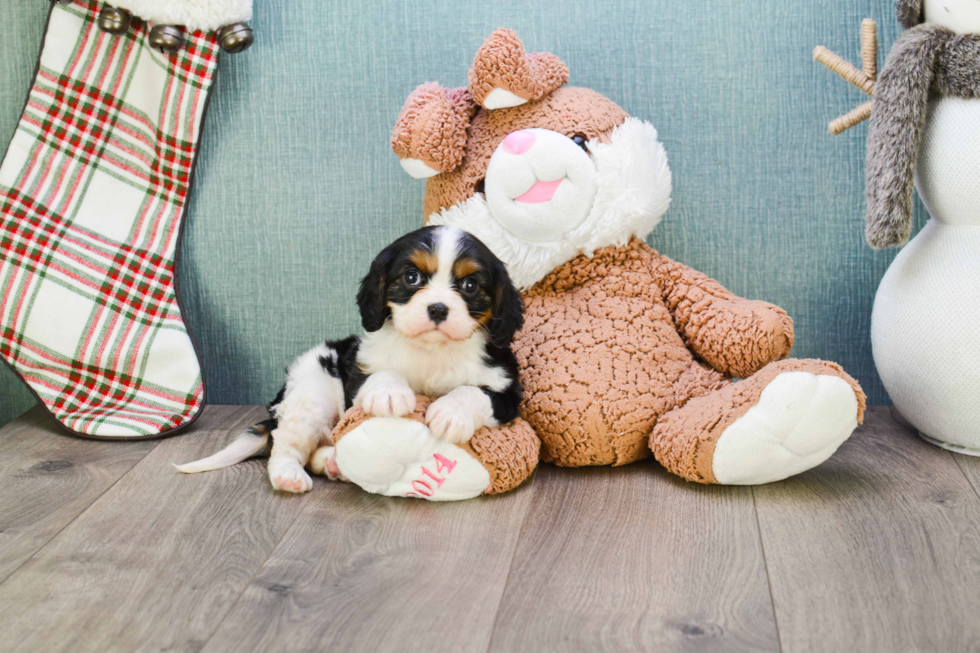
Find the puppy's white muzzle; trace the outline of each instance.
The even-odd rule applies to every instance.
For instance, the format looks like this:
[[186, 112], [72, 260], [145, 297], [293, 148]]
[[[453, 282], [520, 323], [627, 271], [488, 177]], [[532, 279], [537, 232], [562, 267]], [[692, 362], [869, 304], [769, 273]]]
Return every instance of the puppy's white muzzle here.
[[[469, 315], [468, 308], [460, 296], [451, 290], [442, 288], [428, 288], [418, 291], [406, 305], [391, 305], [394, 326], [401, 334], [409, 338], [421, 338], [425, 343], [436, 344], [447, 340], [460, 341], [470, 337], [478, 325]], [[437, 323], [430, 318], [428, 307], [440, 303], [447, 309], [445, 318]]]

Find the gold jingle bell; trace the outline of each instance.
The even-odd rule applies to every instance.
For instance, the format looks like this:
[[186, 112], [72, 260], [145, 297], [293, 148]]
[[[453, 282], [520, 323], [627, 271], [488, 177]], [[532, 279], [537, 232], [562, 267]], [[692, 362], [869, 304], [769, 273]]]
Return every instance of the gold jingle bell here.
[[254, 36], [251, 27], [245, 23], [237, 23], [221, 27], [216, 34], [220, 45], [223, 50], [230, 53], [238, 53], [250, 47], [254, 41]]
[[99, 28], [104, 32], [115, 35], [123, 34], [128, 30], [132, 23], [131, 15], [124, 10], [107, 5], [105, 5], [101, 11], [98, 20]]
[[179, 27], [171, 25], [156, 25], [150, 30], [149, 37], [150, 46], [155, 50], [163, 54], [172, 54], [178, 51], [182, 46], [184, 42], [184, 31]]

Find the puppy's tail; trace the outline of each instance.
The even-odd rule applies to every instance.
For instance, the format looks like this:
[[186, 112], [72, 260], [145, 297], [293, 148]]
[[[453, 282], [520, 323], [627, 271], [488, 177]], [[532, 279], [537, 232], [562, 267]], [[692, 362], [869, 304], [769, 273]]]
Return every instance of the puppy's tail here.
[[203, 459], [181, 465], [174, 465], [179, 472], [190, 474], [221, 469], [241, 462], [262, 452], [268, 444], [271, 432], [276, 428], [276, 420], [270, 419], [254, 425], [244, 432], [223, 450]]

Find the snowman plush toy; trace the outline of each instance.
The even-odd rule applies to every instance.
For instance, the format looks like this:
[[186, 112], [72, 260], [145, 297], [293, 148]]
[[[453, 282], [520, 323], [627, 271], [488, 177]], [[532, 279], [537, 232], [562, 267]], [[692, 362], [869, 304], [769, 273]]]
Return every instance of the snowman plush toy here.
[[908, 30], [897, 40], [877, 83], [868, 139], [867, 195], [867, 239], [875, 249], [905, 245], [912, 231], [913, 184], [931, 216], [927, 224], [894, 260], [879, 286], [872, 318], [872, 344], [877, 369], [894, 404], [927, 441], [958, 452], [980, 455], [980, 242], [980, 3], [976, 0], [899, 0], [897, 16]]

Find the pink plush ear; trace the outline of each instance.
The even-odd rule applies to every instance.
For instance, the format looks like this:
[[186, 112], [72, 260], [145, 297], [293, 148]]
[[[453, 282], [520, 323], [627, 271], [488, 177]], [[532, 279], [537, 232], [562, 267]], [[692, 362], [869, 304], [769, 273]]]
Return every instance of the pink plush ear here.
[[513, 30], [497, 29], [484, 43], [478, 51], [468, 77], [470, 92], [475, 101], [488, 110], [517, 106], [532, 100], [537, 100], [559, 87], [567, 81], [568, 67], [554, 55], [549, 53], [526, 54], [522, 43]]
[[434, 81], [421, 85], [410, 95], [402, 109], [394, 129], [391, 142], [393, 151], [399, 156], [402, 167], [414, 178], [426, 178], [455, 169], [462, 161], [465, 150], [468, 126], [477, 107], [466, 88], [446, 89]]

